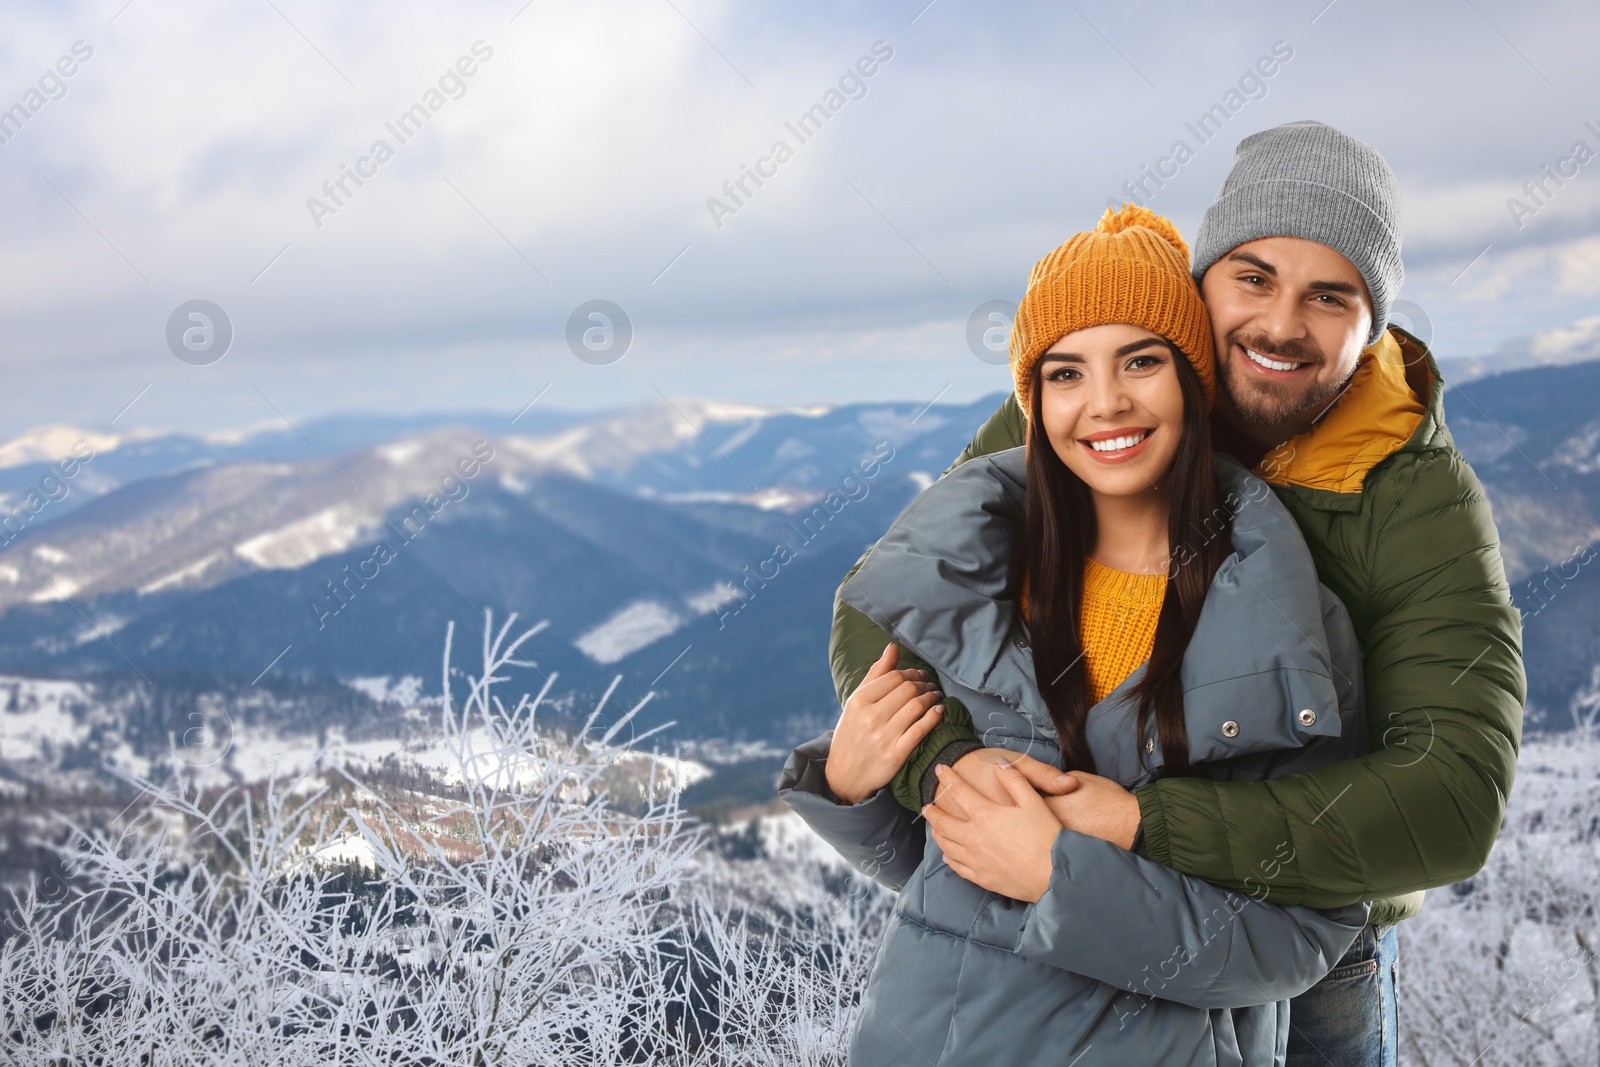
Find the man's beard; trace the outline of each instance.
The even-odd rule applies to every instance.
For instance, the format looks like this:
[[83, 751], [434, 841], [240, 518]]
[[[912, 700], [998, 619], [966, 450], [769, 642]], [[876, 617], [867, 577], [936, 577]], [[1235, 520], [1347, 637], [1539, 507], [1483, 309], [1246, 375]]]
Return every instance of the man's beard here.
[[1265, 356], [1286, 362], [1307, 363], [1319, 366], [1325, 362], [1320, 351], [1300, 340], [1275, 345], [1259, 337], [1248, 339], [1236, 333], [1228, 337], [1228, 356], [1218, 361], [1221, 384], [1241, 421], [1252, 425], [1269, 426], [1280, 424], [1332, 397], [1345, 387], [1345, 380], [1318, 381], [1314, 371], [1307, 372], [1308, 381], [1300, 385], [1270, 380], [1251, 374], [1248, 369], [1237, 365], [1231, 356], [1231, 348], [1237, 344]]

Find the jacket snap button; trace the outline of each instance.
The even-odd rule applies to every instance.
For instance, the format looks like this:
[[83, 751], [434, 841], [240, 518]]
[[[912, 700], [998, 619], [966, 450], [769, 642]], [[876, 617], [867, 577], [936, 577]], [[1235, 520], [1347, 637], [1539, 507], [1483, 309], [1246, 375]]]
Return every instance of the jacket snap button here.
[[1147, 754], [1153, 753], [1155, 745], [1154, 738], [1147, 738], [1144, 749]]
[[1026, 650], [1028, 646], [1027, 642], [1020, 637], [1016, 637], [1013, 642], [1018, 649]]
[[1317, 715], [1315, 711], [1311, 709], [1302, 709], [1298, 715], [1298, 719], [1301, 725], [1309, 727], [1315, 724], [1317, 720]]
[[1221, 727], [1221, 731], [1223, 735], [1230, 738], [1236, 736], [1239, 732], [1239, 727], [1237, 721], [1229, 720], [1223, 723]]

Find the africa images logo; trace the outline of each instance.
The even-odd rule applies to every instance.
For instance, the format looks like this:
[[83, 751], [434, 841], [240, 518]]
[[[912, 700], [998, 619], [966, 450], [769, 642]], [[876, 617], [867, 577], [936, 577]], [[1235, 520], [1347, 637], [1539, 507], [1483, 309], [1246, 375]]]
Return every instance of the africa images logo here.
[[[421, 97], [395, 119], [383, 125], [401, 146], [420, 133], [424, 125], [451, 100], [460, 100], [468, 91], [468, 79], [478, 72], [480, 63], [486, 63], [494, 54], [493, 48], [479, 39], [471, 47], [471, 56], [463, 55], [437, 79], [437, 84], [426, 89]], [[367, 181], [377, 176], [380, 166], [393, 159], [397, 151], [381, 137], [371, 145], [367, 154], [358, 158], [353, 166], [341, 163], [339, 175], [322, 183], [323, 200], [315, 196], [307, 198], [306, 205], [316, 229], [322, 229], [324, 217], [336, 215]]]
[[863, 99], [868, 93], [867, 81], [894, 57], [894, 48], [881, 39], [873, 43], [869, 55], [863, 55], [837, 79], [836, 87], [829, 87], [819, 100], [793, 120], [784, 122], [785, 129], [796, 140], [793, 147], [783, 138], [775, 140], [766, 154], [757, 158], [753, 166], [742, 163], [738, 177], [724, 181], [721, 191], [724, 196], [707, 198], [706, 207], [717, 229], [723, 229], [725, 217], [736, 215], [766, 182], [777, 175], [780, 166], [795, 157], [795, 147], [805, 144], [819, 133], [824, 125], [850, 101]]

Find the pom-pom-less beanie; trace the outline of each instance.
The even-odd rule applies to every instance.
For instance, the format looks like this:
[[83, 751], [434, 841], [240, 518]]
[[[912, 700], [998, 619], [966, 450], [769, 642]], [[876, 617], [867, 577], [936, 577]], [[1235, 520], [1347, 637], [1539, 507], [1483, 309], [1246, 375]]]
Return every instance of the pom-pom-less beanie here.
[[1315, 241], [1339, 251], [1358, 269], [1366, 283], [1373, 305], [1373, 324], [1367, 343], [1375, 343], [1387, 329], [1390, 307], [1404, 279], [1401, 251], [1403, 231], [1402, 200], [1396, 176], [1374, 148], [1324, 123], [1302, 119], [1249, 135], [1238, 144], [1231, 168], [1213, 204], [1205, 213], [1195, 243], [1193, 272], [1197, 283], [1211, 266], [1238, 245], [1264, 237], [1287, 236]]

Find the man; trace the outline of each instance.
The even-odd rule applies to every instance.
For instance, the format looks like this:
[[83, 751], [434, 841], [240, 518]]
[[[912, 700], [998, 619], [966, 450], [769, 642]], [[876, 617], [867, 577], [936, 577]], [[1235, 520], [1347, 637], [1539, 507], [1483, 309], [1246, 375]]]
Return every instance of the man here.
[[[1301, 526], [1323, 582], [1339, 596], [1352, 616], [1362, 646], [1371, 752], [1368, 756], [1268, 782], [1162, 778], [1130, 794], [1105, 778], [1058, 771], [1023, 757], [1017, 766], [1043, 791], [1071, 791], [1075, 803], [1056, 808], [1067, 829], [1098, 836], [1205, 881], [1282, 904], [1328, 908], [1372, 900], [1371, 924], [1328, 977], [1291, 1003], [1289, 1064], [1395, 1064], [1396, 923], [1420, 910], [1422, 890], [1460, 881], [1481, 868], [1496, 835], [1512, 780], [1526, 692], [1519, 616], [1511, 602], [1489, 505], [1443, 423], [1440, 370], [1422, 342], [1386, 321], [1402, 279], [1400, 195], [1394, 174], [1376, 150], [1324, 124], [1296, 121], [1246, 137], [1196, 239], [1193, 269], [1214, 327], [1219, 385], [1213, 425], [1217, 447], [1236, 456], [1272, 486]], [[924, 738], [888, 790], [911, 813], [934, 801], [941, 765], [1003, 804], [992, 766], [1008, 750], [985, 747], [963, 706], [947, 699], [942, 721]], [[829, 657], [840, 701], [847, 701], [885, 650], [886, 635], [867, 617], [836, 598]], [[1024, 416], [1010, 394], [954, 462], [1023, 444]], [[936, 676], [902, 647], [893, 666], [907, 682]], [[973, 813], [940, 808], [939, 825]]]

